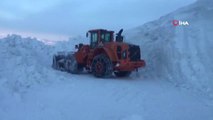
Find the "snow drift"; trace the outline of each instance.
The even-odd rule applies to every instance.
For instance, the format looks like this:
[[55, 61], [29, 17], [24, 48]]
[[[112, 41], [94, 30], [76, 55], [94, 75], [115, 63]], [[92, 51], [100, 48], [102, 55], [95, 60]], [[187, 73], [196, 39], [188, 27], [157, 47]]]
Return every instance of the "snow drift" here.
[[[209, 96], [213, 97], [213, 63], [212, 65], [213, 58], [213, 54], [211, 50], [213, 46], [213, 7], [213, 2], [210, 0], [200, 0], [195, 3], [177, 10], [167, 15], [162, 17], [158, 20], [150, 22], [134, 29], [129, 30], [126, 34], [127, 41], [140, 44], [142, 49], [142, 55], [145, 59], [147, 63], [147, 67], [142, 72], [144, 76], [161, 78], [168, 79], [177, 85], [180, 85], [200, 92], [205, 93]], [[172, 23], [173, 20], [177, 20], [188, 21], [190, 25], [188, 26], [179, 26], [175, 27]]]
[[[61, 41], [57, 42], [52, 45], [48, 45], [43, 41], [28, 37], [29, 38], [24, 38], [18, 35], [8, 35], [7, 37], [0, 39], [0, 64], [1, 62], [0, 71], [0, 84], [1, 88], [3, 86], [14, 93], [15, 92], [22, 92], [26, 89], [36, 84], [41, 84], [41, 85], [46, 83], [53, 82], [55, 78], [63, 79], [65, 77], [61, 76], [58, 76], [56, 72], [56, 71], [51, 68], [53, 54], [54, 54], [59, 51], [70, 51], [74, 50], [76, 44], [80, 43], [84, 43], [86, 40], [85, 41], [82, 37], [78, 37], [71, 39], [71, 38], [67, 41]], [[0, 89], [0, 93], [2, 92]]]
[[55, 76], [47, 73], [51, 72], [48, 68], [51, 64], [49, 57], [52, 56], [51, 47], [47, 46], [43, 43], [34, 38], [22, 38], [21, 36], [15, 35], [8, 35], [7, 37], [0, 40], [0, 61], [1, 65], [0, 70], [0, 79], [1, 85], [6, 86], [4, 87], [8, 88], [14, 92], [19, 92], [23, 89], [28, 88], [35, 84], [38, 84]]

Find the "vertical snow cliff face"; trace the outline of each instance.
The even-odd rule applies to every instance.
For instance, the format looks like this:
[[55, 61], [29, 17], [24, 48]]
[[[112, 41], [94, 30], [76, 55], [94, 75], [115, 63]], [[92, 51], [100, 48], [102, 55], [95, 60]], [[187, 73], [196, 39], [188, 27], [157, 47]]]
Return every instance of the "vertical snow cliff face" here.
[[75, 44], [84, 42], [87, 41], [80, 37], [66, 41], [58, 42], [53, 46], [44, 44], [43, 42], [39, 41], [35, 38], [24, 38], [18, 35], [8, 35], [7, 37], [0, 39], [0, 65], [1, 63], [0, 70], [0, 87], [4, 86], [8, 88], [14, 92], [19, 92], [24, 90], [36, 84], [42, 84], [52, 82], [56, 79], [55, 78], [63, 79], [63, 76], [58, 76], [56, 72], [56, 71], [51, 68], [52, 60], [52, 56], [59, 51], [68, 51], [73, 50]]
[[[213, 51], [212, 53], [213, 45], [213, 1], [209, 0], [198, 0], [197, 2], [191, 5], [184, 7], [173, 12], [167, 15], [162, 17], [158, 20], [150, 22], [134, 29], [130, 30], [126, 32], [126, 38], [128, 42], [136, 43], [141, 46], [142, 53], [142, 57], [146, 60], [147, 64], [146, 68], [140, 72], [145, 76], [155, 78], [159, 78], [168, 79], [178, 85], [181, 85], [186, 87], [193, 88], [193, 90], [200, 91], [207, 94], [209, 96], [213, 97], [213, 63], [212, 65], [213, 57]], [[172, 23], [173, 20], [187, 21], [190, 24], [187, 26], [174, 26]]]
[[30, 87], [34, 84], [36, 84], [46, 80], [49, 79], [53, 75], [47, 74], [51, 71], [47, 68], [51, 65], [51, 59], [50, 59], [52, 55], [51, 50], [52, 52], [51, 47], [47, 46], [43, 43], [37, 40], [38, 39], [26, 38], [22, 38], [21, 36], [15, 35], [8, 35], [6, 38], [0, 39], [0, 64], [1, 62], [0, 71], [0, 87], [1, 85], [5, 86], [15, 92], [19, 91], [21, 88], [25, 88]]

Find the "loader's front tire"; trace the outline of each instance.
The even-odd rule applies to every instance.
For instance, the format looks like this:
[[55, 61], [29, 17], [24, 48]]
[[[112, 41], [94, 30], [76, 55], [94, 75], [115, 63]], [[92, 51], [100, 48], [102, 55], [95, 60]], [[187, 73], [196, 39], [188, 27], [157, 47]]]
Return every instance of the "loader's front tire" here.
[[92, 65], [92, 72], [94, 76], [99, 77], [109, 77], [111, 76], [113, 71], [112, 67], [112, 63], [108, 57], [104, 54], [99, 54], [101, 55], [97, 55], [93, 60]]
[[74, 56], [66, 60], [65, 67], [66, 65], [66, 71], [72, 73], [73, 74], [77, 74], [83, 71], [83, 67], [78, 64]]

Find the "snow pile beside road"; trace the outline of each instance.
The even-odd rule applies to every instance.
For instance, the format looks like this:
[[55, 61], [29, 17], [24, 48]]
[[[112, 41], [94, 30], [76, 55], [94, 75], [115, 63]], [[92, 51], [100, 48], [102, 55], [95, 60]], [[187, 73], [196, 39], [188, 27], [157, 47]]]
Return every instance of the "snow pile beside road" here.
[[7, 37], [0, 39], [0, 64], [1, 62], [0, 71], [0, 86], [5, 86], [14, 92], [18, 92], [22, 89], [28, 88], [36, 84], [37, 84], [54, 81], [56, 77], [60, 80], [60, 76], [58, 77], [56, 71], [51, 68], [52, 60], [52, 55], [58, 52], [59, 51], [72, 51], [75, 49], [75, 45], [81, 43], [86, 43], [85, 40], [81, 37], [77, 37], [73, 39], [70, 38], [68, 41], [62, 41], [54, 43], [54, 45], [48, 45], [43, 42], [40, 41], [35, 38], [22, 38], [21, 36], [17, 35], [8, 35]]
[[[142, 55], [145, 59], [147, 63], [147, 66], [142, 72], [145, 76], [161, 78], [166, 78], [178, 85], [184, 86], [206, 94], [211, 97], [213, 97], [213, 63], [212, 65], [213, 58], [213, 54], [212, 50], [213, 44], [212, 37], [213, 39], [213, 1], [209, 0], [199, 0], [199, 1], [191, 5], [182, 8], [174, 12], [160, 18], [159, 20], [153, 21], [137, 28], [130, 30], [126, 33], [127, 41], [140, 44], [142, 49]], [[189, 21], [189, 26], [178, 26], [176, 27], [171, 24], [173, 20]]]
[[8, 89], [15, 91], [13, 92], [18, 92], [20, 89], [25, 88], [31, 87], [32, 85], [51, 80], [53, 77], [54, 79], [54, 74], [49, 73], [52, 72], [49, 68], [51, 65], [52, 48], [37, 40], [38, 39], [30, 38], [22, 38], [21, 36], [15, 35], [10, 35], [5, 38], [1, 39], [0, 40], [0, 61], [1, 65], [0, 70], [0, 85], [8, 86], [5, 88], [10, 88]]

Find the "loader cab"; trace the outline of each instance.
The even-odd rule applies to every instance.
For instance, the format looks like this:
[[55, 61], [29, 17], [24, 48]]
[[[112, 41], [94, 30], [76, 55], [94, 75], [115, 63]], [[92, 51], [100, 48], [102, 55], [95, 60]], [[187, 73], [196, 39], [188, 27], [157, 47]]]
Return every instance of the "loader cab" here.
[[104, 45], [106, 43], [112, 42], [114, 37], [114, 35], [113, 37], [114, 31], [109, 31], [101, 29], [96, 29], [98, 30], [91, 30], [87, 33], [87, 37], [90, 37], [90, 47], [93, 48]]

